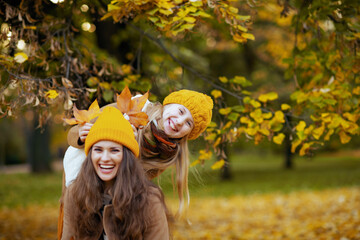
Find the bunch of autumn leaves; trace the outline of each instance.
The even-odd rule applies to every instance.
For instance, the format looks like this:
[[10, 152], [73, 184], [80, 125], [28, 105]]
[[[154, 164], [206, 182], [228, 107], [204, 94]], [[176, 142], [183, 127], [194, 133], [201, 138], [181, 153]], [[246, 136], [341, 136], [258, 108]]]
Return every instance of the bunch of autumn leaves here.
[[[130, 91], [128, 87], [126, 86], [121, 93], [122, 94], [117, 94], [117, 107], [123, 114], [127, 114], [129, 118], [129, 122], [137, 128], [140, 126], [145, 126], [148, 122], [148, 118], [147, 114], [141, 111], [145, 104], [148, 99], [148, 92], [141, 96], [134, 98], [133, 99]], [[68, 125], [83, 124], [89, 122], [93, 119], [99, 116], [101, 112], [101, 110], [98, 103], [96, 99], [90, 106], [88, 110], [78, 110], [74, 104], [73, 113], [74, 117], [69, 119], [63, 119]]]

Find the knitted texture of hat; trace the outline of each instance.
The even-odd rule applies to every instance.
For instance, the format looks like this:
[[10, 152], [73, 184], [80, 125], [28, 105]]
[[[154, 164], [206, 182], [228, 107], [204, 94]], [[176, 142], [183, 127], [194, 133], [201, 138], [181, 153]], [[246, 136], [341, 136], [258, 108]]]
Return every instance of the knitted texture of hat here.
[[210, 123], [212, 115], [213, 103], [212, 99], [207, 95], [202, 93], [190, 90], [180, 90], [170, 94], [164, 99], [163, 104], [164, 105], [175, 103], [176, 104], [180, 104], [186, 107], [190, 111], [194, 121], [194, 126], [188, 137], [189, 140], [195, 139], [203, 132]]
[[94, 124], [91, 128], [85, 141], [85, 149], [86, 156], [91, 148], [96, 142], [103, 140], [108, 140], [113, 141], [125, 146], [133, 152], [136, 157], [139, 155], [139, 147], [134, 135], [133, 130], [130, 123], [126, 120], [121, 112], [117, 108], [113, 107], [106, 107], [100, 115]]

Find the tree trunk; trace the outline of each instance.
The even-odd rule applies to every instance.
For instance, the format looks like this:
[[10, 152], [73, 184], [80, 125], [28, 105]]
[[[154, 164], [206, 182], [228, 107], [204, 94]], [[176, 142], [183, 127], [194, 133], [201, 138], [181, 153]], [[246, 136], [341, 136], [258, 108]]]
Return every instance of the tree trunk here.
[[[221, 174], [221, 180], [228, 180], [232, 179], [232, 176], [229, 161], [228, 149], [228, 145], [226, 142], [222, 143], [221, 144], [221, 151], [225, 154], [221, 154], [227, 157], [223, 158], [225, 159], [225, 163], [222, 169]], [[219, 160], [223, 157], [219, 157], [218, 160]]]
[[26, 139], [27, 151], [27, 162], [30, 164], [31, 172], [36, 173], [52, 172], [51, 165], [51, 156], [49, 144], [50, 140], [50, 134], [49, 127], [47, 124], [41, 128], [37, 128], [38, 125], [37, 116], [35, 116], [35, 120], [30, 123], [25, 124]]
[[285, 135], [285, 146], [284, 144], [285, 152], [285, 161], [284, 165], [285, 169], [293, 169], [293, 155], [291, 151], [291, 143], [290, 136], [288, 132], [286, 132]]

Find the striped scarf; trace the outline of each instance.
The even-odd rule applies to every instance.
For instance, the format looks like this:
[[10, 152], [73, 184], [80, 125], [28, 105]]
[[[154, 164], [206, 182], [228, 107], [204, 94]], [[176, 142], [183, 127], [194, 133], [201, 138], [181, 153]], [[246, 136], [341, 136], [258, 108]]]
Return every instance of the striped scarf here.
[[166, 162], [174, 157], [177, 152], [179, 144], [179, 139], [172, 139], [167, 136], [163, 130], [159, 129], [160, 126], [157, 127], [157, 121], [152, 121], [149, 126], [145, 131], [143, 137], [142, 152], [141, 150], [142, 159], [156, 159], [160, 162]]

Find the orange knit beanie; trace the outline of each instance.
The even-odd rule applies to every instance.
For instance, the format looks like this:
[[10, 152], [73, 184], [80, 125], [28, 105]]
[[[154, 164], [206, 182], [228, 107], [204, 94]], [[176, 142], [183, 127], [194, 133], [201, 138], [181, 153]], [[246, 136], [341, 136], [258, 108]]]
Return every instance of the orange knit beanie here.
[[213, 103], [212, 99], [208, 95], [198, 92], [190, 90], [179, 90], [181, 91], [176, 91], [170, 94], [164, 99], [163, 104], [164, 105], [175, 103], [176, 104], [180, 104], [186, 107], [190, 111], [192, 116], [194, 120], [194, 127], [189, 134], [188, 139], [196, 139], [206, 128], [210, 124], [212, 115]]
[[137, 142], [132, 128], [130, 123], [126, 120], [121, 112], [117, 108], [108, 106], [104, 109], [94, 124], [91, 128], [87, 137], [85, 141], [85, 150], [86, 156], [91, 148], [96, 142], [103, 140], [108, 140], [116, 142], [126, 147], [132, 151], [136, 157], [139, 155], [139, 147]]

